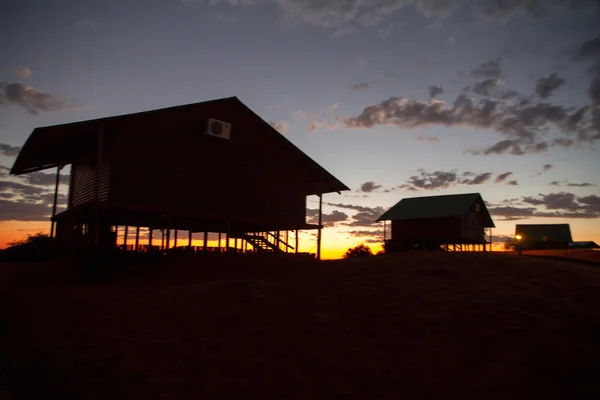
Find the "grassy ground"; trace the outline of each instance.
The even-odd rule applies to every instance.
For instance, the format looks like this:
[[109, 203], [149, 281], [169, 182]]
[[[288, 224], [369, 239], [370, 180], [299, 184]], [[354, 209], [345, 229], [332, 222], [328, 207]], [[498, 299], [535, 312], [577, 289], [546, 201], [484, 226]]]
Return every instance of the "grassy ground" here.
[[559, 261], [506, 254], [413, 254], [347, 261], [306, 262], [252, 260], [222, 257], [219, 261], [204, 262], [174, 261], [165, 266], [131, 273], [103, 283], [83, 283], [62, 277], [35, 279], [31, 276], [51, 276], [53, 265], [30, 265], [14, 274], [14, 266], [2, 266], [3, 295], [0, 299], [0, 352], [6, 392], [17, 398], [103, 399], [128, 398], [172, 399], [177, 398], [425, 398], [600, 398], [600, 381], [596, 378], [600, 356], [600, 269]]

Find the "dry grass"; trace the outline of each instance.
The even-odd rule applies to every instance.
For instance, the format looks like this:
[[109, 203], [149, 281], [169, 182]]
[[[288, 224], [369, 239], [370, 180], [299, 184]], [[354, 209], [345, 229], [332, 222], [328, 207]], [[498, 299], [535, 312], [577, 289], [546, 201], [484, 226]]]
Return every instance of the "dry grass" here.
[[348, 398], [600, 398], [600, 386], [596, 374], [600, 351], [600, 269], [559, 261], [504, 254], [459, 254], [437, 253], [378, 257], [366, 260], [334, 261], [320, 263], [254, 260], [253, 266], [236, 258], [224, 258], [210, 266], [179, 261], [165, 267], [103, 283], [87, 284], [18, 280], [18, 284], [5, 285], [0, 312], [2, 367], [10, 390], [19, 398], [103, 399], [122, 398]]

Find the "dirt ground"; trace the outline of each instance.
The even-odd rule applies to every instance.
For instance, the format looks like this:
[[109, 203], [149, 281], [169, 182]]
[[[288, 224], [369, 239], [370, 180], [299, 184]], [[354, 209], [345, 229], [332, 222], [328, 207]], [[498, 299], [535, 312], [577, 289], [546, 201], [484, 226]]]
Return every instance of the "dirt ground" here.
[[569, 262], [506, 254], [414, 253], [394, 256], [380, 256], [362, 260], [313, 262], [304, 261], [232, 258], [183, 260], [136, 270], [104, 282], [86, 283], [70, 278], [63, 264], [29, 265], [0, 265], [1, 295], [0, 306], [0, 394], [7, 398], [114, 399], [120, 398], [173, 399], [185, 398], [256, 399], [404, 398], [409, 399], [600, 398], [600, 269]]

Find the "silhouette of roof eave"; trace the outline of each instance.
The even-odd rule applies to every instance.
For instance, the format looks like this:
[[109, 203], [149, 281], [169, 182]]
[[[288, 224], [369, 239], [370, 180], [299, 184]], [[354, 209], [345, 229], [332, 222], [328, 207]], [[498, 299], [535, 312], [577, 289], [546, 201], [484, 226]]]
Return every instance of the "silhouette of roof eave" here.
[[81, 142], [89, 144], [94, 143], [95, 135], [99, 128], [108, 123], [113, 123], [124, 119], [137, 118], [170, 110], [170, 111], [188, 108], [215, 102], [233, 101], [243, 104], [236, 96], [163, 108], [86, 120], [35, 128], [20, 151], [10, 172], [13, 175], [20, 175], [69, 164], [73, 161], [74, 156], [81, 151]]
[[478, 193], [461, 194], [426, 196], [404, 198], [397, 203], [378, 218], [376, 222], [391, 220], [398, 220], [421, 219], [437, 218], [458, 217], [465, 215], [469, 209], [477, 199], [482, 199], [484, 211], [486, 213], [487, 221], [484, 227], [496, 227], [480, 194]]

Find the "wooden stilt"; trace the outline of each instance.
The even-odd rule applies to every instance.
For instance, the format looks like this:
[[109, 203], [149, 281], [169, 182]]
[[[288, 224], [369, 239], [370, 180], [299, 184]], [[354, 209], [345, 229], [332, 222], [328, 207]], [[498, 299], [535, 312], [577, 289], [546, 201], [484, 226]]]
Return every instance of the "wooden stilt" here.
[[124, 237], [123, 242], [124, 250], [127, 250], [127, 241], [128, 231], [128, 227], [127, 225], [125, 226]]
[[150, 227], [148, 228], [149, 232], [149, 240], [148, 244], [150, 250], [151, 249], [153, 244], [153, 231], [152, 227]]
[[178, 231], [176, 228], [174, 231], [174, 246], [172, 247], [176, 248], [177, 246], [178, 235]]
[[297, 229], [295, 232], [295, 251], [296, 255], [298, 253], [299, 239], [298, 235], [299, 231]]
[[55, 188], [53, 204], [51, 222], [50, 237], [55, 237], [55, 223], [54, 218], [56, 214], [57, 200], [59, 186], [60, 176], [60, 170], [64, 167], [62, 166], [58, 166], [56, 172]]
[[192, 244], [192, 231], [190, 230], [188, 230], [188, 248], [190, 248], [191, 250]]
[[321, 253], [322, 231], [322, 200], [323, 196], [321, 192], [319, 195], [318, 227], [317, 246], [317, 260], [321, 260]]
[[168, 228], [166, 230], [166, 238], [165, 249], [169, 250], [170, 246], [171, 230], [172, 229]]
[[204, 233], [203, 242], [203, 251], [205, 251], [207, 250], [208, 238], [208, 232], [205, 231]]
[[136, 226], [136, 232], [135, 247], [135, 251], [138, 252], [139, 250], [139, 245], [140, 227], [138, 226]]

